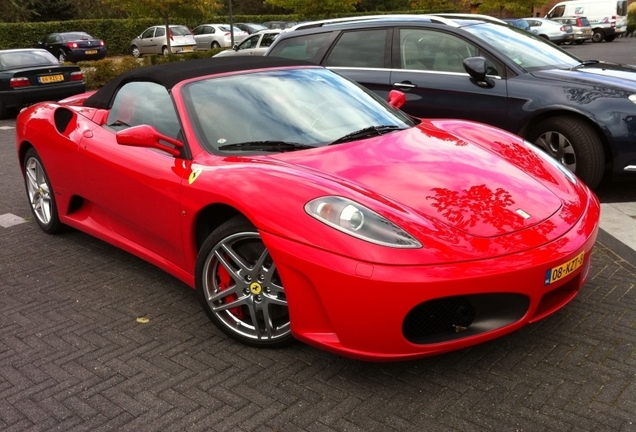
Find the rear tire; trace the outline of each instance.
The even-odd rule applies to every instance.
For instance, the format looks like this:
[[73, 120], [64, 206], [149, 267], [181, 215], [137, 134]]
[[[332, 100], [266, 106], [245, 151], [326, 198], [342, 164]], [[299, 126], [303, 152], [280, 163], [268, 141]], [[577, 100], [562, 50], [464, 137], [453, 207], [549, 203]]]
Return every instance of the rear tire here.
[[214, 41], [213, 41], [211, 45], [211, 49], [216, 49], [220, 48], [220, 44], [218, 42]]
[[600, 30], [594, 30], [592, 38], [592, 41], [596, 43], [602, 42], [605, 38], [604, 32], [603, 32]]
[[162, 54], [165, 56], [167, 56], [169, 53], [167, 46], [164, 46], [162, 49]]
[[131, 54], [132, 52], [133, 57], [137, 58], [141, 58], [142, 56], [142, 55], [139, 49], [136, 45], [133, 45], [131, 49]]
[[62, 51], [60, 51], [58, 55], [58, 59], [61, 64], [64, 64], [62, 63], [66, 62], [66, 56], [64, 52]]
[[546, 119], [537, 124], [528, 136], [529, 141], [550, 155], [580, 178], [591, 190], [598, 186], [604, 174], [605, 161], [602, 143], [595, 130], [585, 121], [571, 116], [561, 116]]

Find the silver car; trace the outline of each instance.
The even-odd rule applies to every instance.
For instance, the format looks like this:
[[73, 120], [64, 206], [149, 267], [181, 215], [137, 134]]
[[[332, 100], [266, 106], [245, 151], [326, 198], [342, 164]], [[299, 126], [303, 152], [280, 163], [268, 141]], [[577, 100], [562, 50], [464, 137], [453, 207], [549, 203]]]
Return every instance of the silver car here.
[[273, 30], [264, 30], [253, 34], [248, 37], [241, 43], [236, 45], [230, 50], [222, 51], [214, 57], [235, 55], [242, 56], [252, 55], [257, 56], [263, 56], [268, 49], [281, 32], [280, 28]]
[[540, 18], [522, 18], [527, 21], [530, 26], [530, 32], [546, 39], [558, 45], [567, 42], [572, 42], [574, 39], [574, 33], [571, 25], [559, 23], [548, 19]]
[[[230, 24], [201, 24], [192, 31], [196, 44], [196, 50], [205, 50], [232, 46], [230, 28]], [[234, 43], [238, 43], [244, 40], [249, 34], [237, 27], [233, 27], [234, 33]]]
[[[131, 41], [131, 52], [133, 56], [140, 57], [145, 54], [161, 54], [166, 55], [169, 53], [165, 26], [152, 26], [147, 29], [140, 35]], [[169, 25], [170, 51], [174, 53], [190, 52], [194, 50], [196, 46], [196, 42], [191, 32], [187, 27], [180, 25]]]
[[593, 36], [593, 30], [591, 25], [587, 18], [579, 16], [577, 17], [559, 17], [551, 18], [551, 20], [558, 22], [562, 24], [568, 24], [572, 26], [574, 34], [574, 38], [573, 42], [577, 44], [581, 44], [588, 40], [591, 40]]

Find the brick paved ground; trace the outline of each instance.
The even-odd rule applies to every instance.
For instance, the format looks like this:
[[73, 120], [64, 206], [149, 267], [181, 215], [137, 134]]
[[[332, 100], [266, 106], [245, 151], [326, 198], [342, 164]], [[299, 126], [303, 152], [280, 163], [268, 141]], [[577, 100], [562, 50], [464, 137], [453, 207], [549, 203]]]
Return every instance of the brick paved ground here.
[[[384, 431], [388, 430], [463, 431], [636, 431], [636, 269], [598, 242], [595, 250], [591, 277], [576, 300], [554, 316], [504, 338], [470, 349], [417, 361], [389, 364], [371, 364], [344, 359], [298, 343], [281, 350], [262, 350], [245, 347], [228, 339], [210, 323], [198, 305], [193, 291], [157, 268], [76, 230], [56, 237], [43, 234], [33, 221], [0, 230], [0, 430], [13, 431], [87, 430], [160, 431], [192, 430], [287, 431]], [[12, 131], [0, 131], [0, 215], [10, 212], [23, 217], [30, 216], [12, 145]], [[135, 321], [141, 315], [151, 320], [145, 325]]]

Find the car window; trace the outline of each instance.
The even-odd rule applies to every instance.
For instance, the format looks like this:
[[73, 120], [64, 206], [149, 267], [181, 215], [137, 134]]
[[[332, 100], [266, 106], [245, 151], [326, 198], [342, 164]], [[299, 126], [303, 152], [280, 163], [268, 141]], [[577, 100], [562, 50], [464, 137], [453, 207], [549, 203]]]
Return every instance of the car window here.
[[335, 44], [328, 56], [325, 65], [330, 66], [380, 68], [385, 68], [385, 49], [388, 31], [387, 29], [373, 29], [358, 31], [344, 32]]
[[239, 50], [246, 49], [252, 49], [257, 47], [258, 41], [258, 39], [262, 36], [260, 35], [254, 35], [244, 40], [238, 47]]
[[150, 28], [146, 30], [145, 30], [142, 35], [141, 38], [152, 38], [154, 35], [155, 28]]
[[269, 34], [264, 34], [262, 39], [261, 42], [260, 47], [267, 47], [271, 46], [274, 41], [274, 40], [280, 35], [275, 33], [271, 33]]
[[153, 126], [160, 132], [173, 138], [177, 138], [180, 132], [180, 125], [171, 97], [166, 88], [158, 84], [149, 82], [130, 82], [122, 87], [117, 93], [113, 102], [107, 121], [107, 126], [116, 130], [120, 130], [130, 127], [145, 124]]
[[155, 33], [155, 37], [161, 37], [165, 35], [165, 27], [157, 27]]
[[204, 34], [213, 34], [217, 31], [216, 30], [214, 27], [210, 26], [205, 26]]
[[182, 26], [174, 26], [176, 27], [171, 27], [170, 30], [174, 36], [180, 36], [191, 35], [191, 34], [190, 30], [186, 27]]
[[454, 72], [465, 73], [463, 62], [466, 58], [476, 56], [478, 51], [475, 46], [464, 40], [452, 35], [433, 30], [419, 29], [400, 29], [400, 44], [402, 60], [402, 67], [406, 69], [425, 70], [430, 70], [438, 72]]
[[62, 35], [62, 39], [65, 41], [73, 41], [82, 40], [93, 39], [91, 38], [93, 37], [86, 33], [67, 33]]
[[269, 56], [280, 57], [299, 60], [310, 60], [316, 53], [322, 44], [331, 34], [329, 31], [324, 33], [314, 34], [297, 37], [292, 37], [284, 40], [275, 46], [269, 54]]
[[551, 12], [553, 13], [549, 16], [552, 17], [559, 17], [563, 16], [565, 9], [565, 5], [562, 5], [557, 7]]
[[192, 35], [198, 35], [203, 34], [204, 30], [204, 26], [199, 26], [195, 28], [192, 33], [194, 34]]
[[45, 40], [45, 43], [51, 44], [56, 42], [56, 39], [57, 35], [55, 34], [49, 34]]

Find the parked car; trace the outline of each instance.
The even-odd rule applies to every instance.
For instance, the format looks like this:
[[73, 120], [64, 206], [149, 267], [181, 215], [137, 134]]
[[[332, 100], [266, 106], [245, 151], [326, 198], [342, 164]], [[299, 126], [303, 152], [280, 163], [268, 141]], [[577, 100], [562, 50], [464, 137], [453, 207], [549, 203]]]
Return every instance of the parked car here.
[[523, 18], [531, 26], [529, 31], [556, 44], [568, 43], [574, 41], [574, 32], [572, 26], [570, 25], [560, 23], [544, 18]]
[[400, 89], [408, 95], [403, 111], [417, 117], [462, 118], [491, 124], [522, 136], [551, 154], [592, 187], [597, 186], [607, 167], [616, 175], [626, 175], [636, 170], [636, 122], [636, 67], [593, 61], [583, 61], [539, 37], [509, 26], [475, 19], [449, 19], [431, 16], [375, 19], [329, 24], [281, 33], [265, 55], [309, 60], [336, 70], [386, 98], [391, 90]]
[[97, 60], [105, 58], [107, 53], [106, 45], [102, 39], [97, 39], [84, 32], [68, 32], [64, 33], [52, 33], [46, 36], [42, 41], [38, 41], [37, 47], [42, 48], [58, 58], [59, 62], [63, 63], [66, 61], [75, 62], [87, 60]]
[[591, 25], [593, 30], [592, 42], [612, 42], [616, 37], [620, 37], [626, 33], [627, 29], [628, 0], [569, 0], [564, 2], [559, 2], [553, 6], [551, 10], [547, 13], [546, 18], [552, 19], [560, 17], [577, 16], [586, 16]]
[[530, 31], [530, 24], [524, 19], [504, 19], [505, 22], [510, 25], [514, 27], [519, 28], [526, 31]]
[[298, 24], [298, 22], [286, 21], [267, 21], [269, 22], [264, 22], [263, 25], [269, 29], [287, 29], [292, 27]]
[[81, 70], [78, 66], [61, 65], [56, 57], [43, 49], [12, 49], [8, 50], [0, 50], [0, 119], [6, 117], [12, 110], [41, 101], [62, 99], [85, 91], [86, 87]]
[[269, 28], [261, 24], [255, 23], [237, 23], [233, 25], [235, 26], [249, 34], [252, 34], [263, 30], [267, 30]]
[[[140, 57], [145, 54], [160, 54], [167, 55], [169, 52], [165, 26], [160, 25], [149, 27], [136, 38], [131, 41], [131, 52], [134, 57]], [[192, 33], [187, 27], [180, 25], [169, 25], [170, 47], [170, 52], [177, 53], [190, 52], [194, 50], [196, 46], [196, 42]]]
[[248, 55], [263, 56], [268, 49], [281, 32], [281, 30], [265, 30], [251, 35], [245, 39], [239, 44], [235, 45], [232, 49], [223, 51], [215, 55], [214, 57], [234, 56], [244, 56]]
[[62, 103], [46, 103], [25, 109], [16, 122], [16, 149], [35, 221], [44, 232], [53, 234], [68, 224], [150, 261], [196, 289], [201, 306], [218, 329], [239, 342], [262, 348], [290, 344], [295, 338], [332, 352], [360, 359], [382, 361], [412, 359], [463, 348], [496, 338], [557, 312], [574, 298], [588, 277], [601, 209], [595, 195], [570, 172], [521, 138], [497, 128], [466, 121], [413, 119], [397, 109], [405, 96], [394, 91], [390, 106], [357, 84], [329, 70], [306, 62], [260, 57], [202, 59], [141, 68], [123, 74], [92, 94], [79, 95]]
[[[192, 32], [196, 43], [196, 50], [203, 50], [214, 49], [224, 47], [232, 47], [232, 42], [231, 33], [229, 24], [205, 24], [197, 26]], [[235, 26], [234, 31], [234, 42], [239, 43], [245, 39], [248, 35], [248, 33]]]
[[591, 40], [593, 36], [593, 30], [591, 25], [586, 17], [561, 17], [557, 18], [552, 18], [553, 21], [563, 24], [571, 25], [574, 33], [574, 38], [573, 42], [577, 44], [581, 44], [588, 40]]

